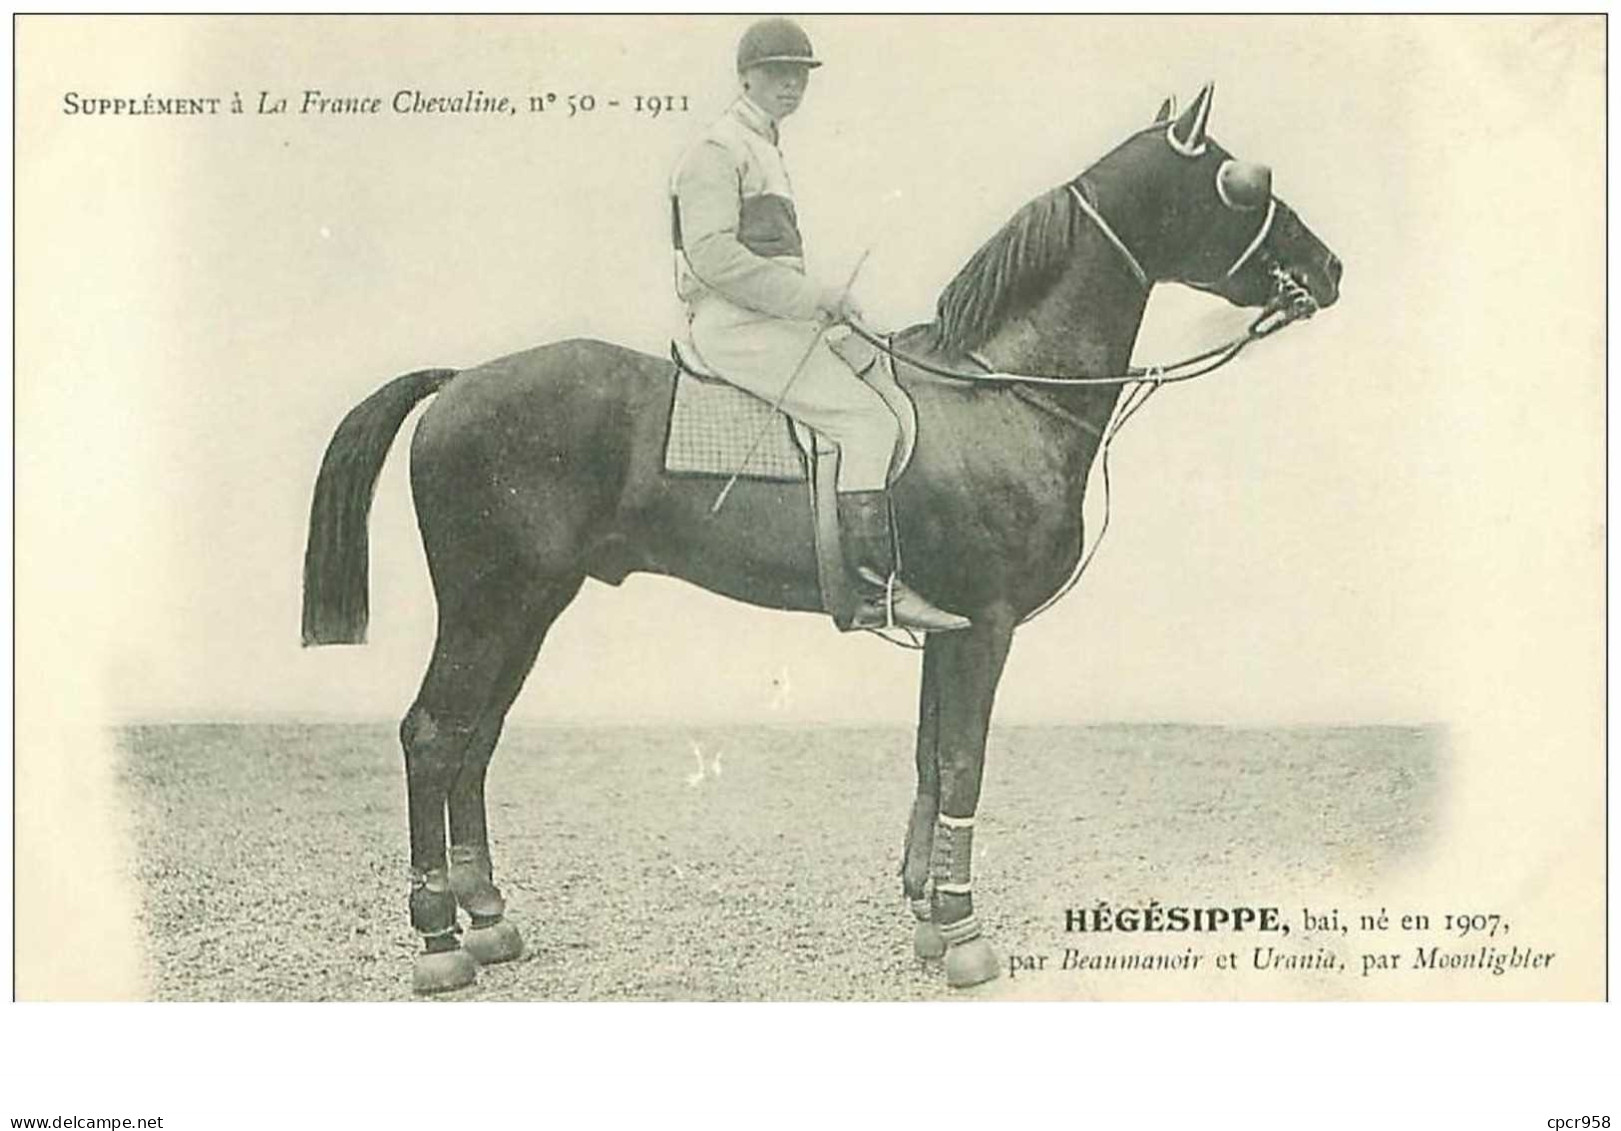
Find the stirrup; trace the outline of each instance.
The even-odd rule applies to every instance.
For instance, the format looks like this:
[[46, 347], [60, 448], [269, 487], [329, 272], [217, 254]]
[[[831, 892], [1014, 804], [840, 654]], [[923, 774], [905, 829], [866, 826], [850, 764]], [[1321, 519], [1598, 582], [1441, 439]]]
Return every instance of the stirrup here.
[[863, 607], [870, 608], [880, 594], [870, 592], [863, 594], [853, 627], [872, 629], [913, 629], [929, 632], [961, 630], [972, 626], [968, 619], [938, 608], [908, 586], [893, 571], [885, 577], [869, 567], [860, 567], [857, 571], [860, 580], [868, 589], [881, 591], [883, 620], [881, 624], [863, 623], [861, 612]]

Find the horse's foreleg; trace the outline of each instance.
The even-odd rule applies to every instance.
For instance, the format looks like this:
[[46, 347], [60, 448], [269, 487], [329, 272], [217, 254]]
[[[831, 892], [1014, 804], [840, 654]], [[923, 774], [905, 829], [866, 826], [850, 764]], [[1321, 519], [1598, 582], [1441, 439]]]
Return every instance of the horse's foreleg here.
[[981, 934], [973, 908], [971, 868], [972, 839], [983, 774], [987, 734], [996, 688], [1006, 659], [1016, 618], [1009, 609], [976, 613], [973, 628], [930, 638], [929, 648], [938, 649], [940, 710], [938, 753], [940, 802], [931, 851], [932, 916], [947, 945], [945, 960], [948, 984], [956, 988], [987, 982], [999, 973], [1000, 960]]
[[925, 650], [922, 668], [919, 716], [916, 739], [917, 788], [908, 821], [901, 871], [904, 892], [917, 922], [914, 938], [914, 952], [920, 959], [937, 959], [945, 954], [945, 940], [933, 921], [929, 881], [934, 831], [939, 811], [939, 742], [941, 697], [939, 691], [940, 644], [948, 635], [930, 636]]
[[524, 618], [530, 627], [513, 646], [481, 722], [481, 726], [448, 793], [450, 887], [460, 908], [469, 914], [470, 925], [461, 943], [481, 965], [517, 959], [524, 947], [516, 926], [505, 920], [506, 901], [494, 881], [485, 799], [485, 785], [488, 768], [501, 732], [504, 719], [532, 667], [551, 624], [578, 592], [584, 577], [559, 582], [537, 594], [532, 611]]

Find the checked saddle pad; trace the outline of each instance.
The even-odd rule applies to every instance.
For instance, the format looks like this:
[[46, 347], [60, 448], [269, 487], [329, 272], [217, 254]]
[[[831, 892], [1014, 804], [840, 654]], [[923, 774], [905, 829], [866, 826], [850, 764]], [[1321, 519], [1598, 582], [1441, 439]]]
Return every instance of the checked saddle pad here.
[[741, 468], [741, 478], [793, 481], [805, 480], [805, 459], [794, 437], [791, 419], [763, 400], [731, 384], [694, 373], [673, 347], [675, 379], [663, 468], [670, 474], [730, 477]]

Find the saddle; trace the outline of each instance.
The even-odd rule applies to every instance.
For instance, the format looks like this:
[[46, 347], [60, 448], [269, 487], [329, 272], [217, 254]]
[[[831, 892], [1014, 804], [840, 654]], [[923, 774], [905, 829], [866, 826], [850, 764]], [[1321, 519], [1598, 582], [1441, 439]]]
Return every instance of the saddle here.
[[[824, 608], [841, 628], [849, 627], [858, 599], [845, 569], [839, 533], [836, 495], [838, 448], [832, 441], [749, 392], [726, 381], [706, 367], [689, 341], [672, 340], [673, 390], [663, 468], [672, 475], [806, 482], [813, 521], [819, 582]], [[879, 393], [900, 424], [900, 439], [891, 460], [887, 481], [893, 483], [907, 467], [917, 443], [916, 406], [895, 378], [892, 359], [882, 353], [859, 377]]]
[[[806, 480], [810, 455], [818, 450], [836, 451], [836, 446], [810, 428], [711, 371], [690, 342], [672, 339], [670, 353], [675, 372], [673, 396], [664, 455], [664, 471], [674, 475], [718, 476], [795, 482]], [[892, 484], [908, 465], [916, 442], [917, 417], [914, 403], [895, 378], [892, 359], [883, 353], [859, 376], [881, 396], [900, 424], [900, 439], [887, 477]]]

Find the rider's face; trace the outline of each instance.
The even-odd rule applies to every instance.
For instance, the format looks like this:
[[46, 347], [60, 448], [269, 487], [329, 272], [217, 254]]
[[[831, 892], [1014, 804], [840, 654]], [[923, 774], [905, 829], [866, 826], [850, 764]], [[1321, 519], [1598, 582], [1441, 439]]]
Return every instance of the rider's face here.
[[767, 62], [748, 69], [742, 76], [744, 87], [751, 100], [777, 120], [784, 118], [798, 108], [808, 82], [810, 68], [801, 64], [786, 62]]

